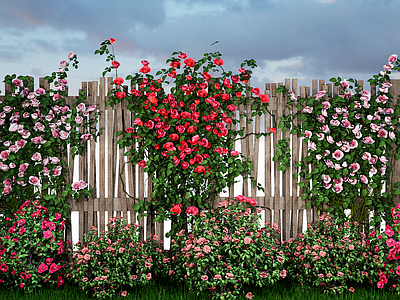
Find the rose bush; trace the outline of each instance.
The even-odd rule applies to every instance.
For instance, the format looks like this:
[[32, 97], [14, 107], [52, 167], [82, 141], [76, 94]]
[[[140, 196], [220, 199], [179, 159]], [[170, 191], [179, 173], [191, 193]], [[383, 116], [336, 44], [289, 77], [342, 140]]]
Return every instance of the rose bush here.
[[[391, 85], [389, 75], [393, 69], [398, 70], [399, 60], [396, 55], [391, 55], [383, 71], [369, 80], [370, 84], [380, 86], [377, 95], [372, 95], [366, 90], [361, 91], [356, 80], [352, 79], [346, 80], [331, 78], [330, 81], [340, 88], [340, 95], [335, 97], [330, 101], [323, 99], [327, 92], [321, 91], [311, 98], [300, 99], [283, 87], [275, 91], [290, 95], [287, 105], [293, 105], [302, 110], [294, 115], [290, 114], [283, 118], [279, 125], [284, 131], [290, 127], [292, 119], [299, 116], [304, 121], [301, 126], [294, 126], [291, 133], [300, 133], [309, 144], [308, 156], [302, 159], [295, 167], [301, 167], [301, 172], [294, 174], [293, 178], [297, 179], [299, 175], [307, 180], [299, 183], [302, 193], [302, 200], [312, 200], [305, 205], [307, 210], [312, 204], [323, 213], [322, 205], [327, 204], [331, 207], [326, 211], [340, 221], [356, 221], [363, 225], [367, 225], [369, 212], [375, 210], [371, 225], [375, 225], [382, 220], [381, 213], [386, 215], [385, 221], [392, 225], [393, 221], [389, 209], [394, 206], [393, 194], [400, 194], [400, 188], [390, 189], [389, 178], [386, 174], [392, 172], [392, 167], [387, 163], [394, 143], [400, 145], [398, 125], [400, 112], [399, 106], [395, 104], [395, 109], [388, 107], [392, 97], [388, 90]], [[278, 168], [283, 171], [290, 162], [290, 149], [286, 147], [281, 147], [279, 154], [274, 160], [280, 159], [281, 164]], [[308, 173], [309, 164], [316, 166], [312, 173]], [[345, 216], [344, 209], [351, 209], [350, 217]], [[381, 195], [380, 192], [385, 185], [387, 191]], [[399, 159], [400, 155], [397, 149], [395, 159]], [[282, 164], [286, 156], [286, 165]], [[355, 92], [353, 89], [352, 82], [355, 86]], [[373, 194], [368, 193], [372, 188]]]
[[[208, 212], [202, 212], [198, 215], [193, 216], [194, 222], [191, 232], [187, 233], [183, 230], [177, 234], [176, 239], [171, 240], [171, 257], [163, 261], [164, 274], [168, 273], [172, 281], [184, 282], [192, 292], [211, 291], [214, 299], [224, 297], [224, 299], [235, 299], [242, 291], [242, 284], [261, 287], [272, 284], [281, 278], [286, 278], [287, 272], [283, 267], [286, 257], [284, 253], [279, 250], [280, 241], [278, 239], [280, 231], [276, 229], [277, 225], [273, 223], [273, 228], [259, 228], [254, 214], [248, 206], [247, 212], [242, 212], [243, 206], [239, 203], [244, 201], [245, 197], [238, 195], [237, 199], [241, 202], [229, 201], [218, 202], [218, 209]], [[254, 199], [248, 199], [247, 203], [255, 205]], [[247, 297], [251, 297], [252, 293], [245, 290]], [[262, 209], [257, 209], [258, 214]]]
[[373, 277], [377, 264], [374, 258], [378, 257], [370, 251], [365, 240], [366, 235], [361, 232], [361, 241], [357, 221], [352, 224], [346, 221], [344, 224], [337, 221], [333, 221], [331, 215], [321, 215], [316, 223], [310, 223], [305, 233], [299, 234], [295, 239], [291, 239], [282, 245], [284, 253], [290, 254], [290, 258], [286, 260], [285, 267], [289, 273], [288, 278], [295, 279], [300, 283], [309, 287], [313, 286], [320, 287], [321, 291], [328, 293], [342, 293], [346, 290], [354, 293], [355, 288], [350, 285], [355, 282], [372, 284]]
[[381, 233], [373, 231], [368, 235], [371, 239], [367, 240], [367, 244], [375, 255], [380, 268], [378, 272], [373, 273], [378, 290], [385, 287], [391, 292], [396, 291], [400, 295], [400, 203], [398, 206], [391, 209], [392, 215], [394, 219], [394, 226], [386, 225], [385, 231]]
[[[1, 159], [0, 166], [0, 207], [5, 208], [2, 212], [6, 216], [13, 218], [13, 214], [25, 200], [40, 197], [38, 200], [52, 213], [61, 213], [62, 218], [66, 220], [66, 227], [70, 226], [67, 215], [69, 210], [66, 200], [66, 195], [71, 194], [74, 199], [86, 194], [90, 195], [91, 191], [67, 187], [65, 177], [69, 171], [66, 164], [60, 159], [67, 156], [67, 145], [69, 143], [74, 157], [86, 149], [86, 141], [92, 139], [96, 129], [91, 127], [99, 113], [95, 113], [94, 119], [87, 120], [87, 116], [95, 110], [95, 106], [86, 107], [84, 103], [85, 97], [83, 92], [75, 102], [73, 108], [65, 105], [68, 66], [69, 62], [62, 60], [58, 72], [44, 78], [50, 83], [57, 79], [54, 83], [55, 87], [48, 92], [41, 88], [34, 90], [33, 81], [27, 76], [6, 75], [4, 82], [10, 84], [12, 93], [4, 97], [4, 102], [0, 102], [0, 130], [1, 134], [0, 155]], [[78, 67], [77, 56], [72, 52], [67, 56], [74, 67]], [[80, 126], [89, 128], [90, 132], [81, 136], [75, 129]], [[62, 191], [60, 199], [56, 194], [47, 194], [46, 191]], [[41, 192], [35, 190], [41, 184]], [[0, 227], [4, 227], [1, 221]]]
[[[19, 209], [15, 214], [15, 219], [11, 222], [11, 218], [6, 218], [13, 225], [6, 229], [0, 230], [0, 285], [19, 288], [28, 293], [33, 291], [34, 289], [42, 287], [44, 283], [55, 284], [59, 287], [64, 283], [64, 278], [62, 274], [62, 268], [67, 266], [65, 251], [65, 246], [63, 241], [65, 220], [61, 220], [61, 216], [59, 213], [49, 214], [48, 209], [40, 205], [38, 201], [31, 201], [27, 200]], [[72, 242], [67, 240], [69, 247]]]
[[[245, 60], [237, 74], [225, 71], [222, 66], [223, 61], [219, 52], [205, 54], [198, 62], [181, 52], [174, 52], [172, 58], [166, 61], [170, 68], [157, 71], [158, 80], [150, 74], [149, 61], [142, 60], [143, 67], [134, 75], [125, 77], [132, 82], [129, 90], [122, 86], [124, 80], [119, 77], [115, 78], [113, 90], [109, 94], [109, 100], [105, 103], [112, 106], [123, 101], [128, 101], [127, 107], [135, 116], [132, 127], [116, 134], [124, 136], [118, 142], [121, 148], [139, 142], [139, 151], [134, 147], [125, 153], [129, 158], [127, 163], [137, 164], [147, 172], [154, 183], [151, 204], [138, 199], [133, 210], [138, 213], [138, 219], [143, 211], [155, 214], [154, 222], [160, 222], [171, 218], [173, 225], [171, 231], [165, 236], [169, 237], [183, 228], [187, 228], [187, 219], [169, 213], [174, 205], [181, 205], [183, 212], [190, 207], [196, 207], [200, 210], [209, 209], [225, 187], [236, 182], [235, 178], [242, 175], [244, 179], [249, 178], [250, 169], [254, 169], [250, 161], [236, 151], [232, 151], [237, 132], [228, 132], [225, 124], [238, 124], [235, 114], [238, 105], [252, 102], [251, 110], [256, 110], [251, 116], [268, 112], [269, 95], [261, 94], [258, 88], [252, 89], [246, 85], [256, 64], [254, 60]], [[109, 54], [106, 61], [115, 61], [115, 55], [110, 53], [107, 47], [116, 41], [105, 40], [95, 54]], [[222, 71], [221, 77], [212, 79], [211, 72]], [[172, 82], [174, 85], [168, 93], [164, 87]], [[254, 93], [255, 97], [245, 97], [243, 92]], [[250, 116], [245, 113], [247, 123], [251, 123]], [[257, 137], [265, 136], [271, 133], [259, 133]], [[146, 149], [148, 153], [148, 160], [144, 159]], [[102, 75], [112, 70], [109, 66]], [[244, 127], [238, 133], [243, 136]], [[254, 186], [256, 181], [250, 176]], [[258, 189], [264, 190], [259, 183]], [[182, 73], [177, 73], [183, 67]]]
[[92, 295], [100, 298], [111, 297], [119, 293], [124, 296], [128, 294], [126, 287], [141, 286], [149, 284], [154, 284], [154, 276], [160, 268], [159, 265], [162, 260], [167, 257], [166, 253], [158, 246], [163, 242], [156, 236], [152, 236], [148, 241], [139, 242], [138, 237], [137, 224], [128, 224], [124, 218], [115, 218], [109, 220], [107, 232], [102, 231], [99, 236], [96, 228], [92, 227], [91, 231], [84, 236], [84, 240], [77, 243], [78, 249], [73, 255], [73, 261], [69, 266], [67, 278], [78, 285], [86, 293], [93, 292]]

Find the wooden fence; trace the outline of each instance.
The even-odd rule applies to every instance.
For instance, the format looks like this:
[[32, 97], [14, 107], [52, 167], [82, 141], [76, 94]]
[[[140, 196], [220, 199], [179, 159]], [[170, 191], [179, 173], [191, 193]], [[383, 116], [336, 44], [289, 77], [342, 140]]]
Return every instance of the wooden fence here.
[[[116, 169], [120, 170], [124, 163], [124, 149], [119, 149], [117, 142], [122, 136], [116, 137], [116, 132], [132, 127], [133, 119], [125, 101], [113, 107], [104, 108], [107, 100], [107, 92], [112, 89], [112, 78], [107, 78], [107, 85], [105, 78], [100, 78], [100, 85], [97, 81], [89, 82], [82, 82], [82, 90], [87, 91], [87, 104], [96, 106], [102, 113], [99, 117], [99, 128], [104, 128], [97, 140], [88, 141], [90, 145], [90, 151], [79, 157], [79, 179], [87, 181], [90, 187], [97, 191], [97, 176], [99, 176], [99, 199], [94, 192], [92, 198], [69, 201], [71, 211], [79, 211], [79, 240], [83, 239], [84, 234], [88, 232], [92, 226], [98, 227], [99, 231], [105, 230], [105, 211], [114, 212], [119, 216], [127, 217], [127, 212], [131, 211], [131, 220], [136, 220], [133, 210], [134, 200], [128, 197], [123, 191]], [[284, 134], [280, 128], [276, 128], [276, 132], [270, 136], [265, 136], [265, 159], [264, 163], [265, 171], [265, 182], [258, 181], [265, 189], [265, 196], [256, 196], [256, 188], [251, 185], [249, 180], [244, 181], [242, 195], [254, 197], [259, 205], [268, 207], [275, 212], [273, 220], [270, 211], [264, 210], [265, 218], [270, 224], [277, 223], [281, 232], [281, 238], [286, 241], [303, 231], [303, 213], [306, 203], [302, 200], [295, 180], [291, 180], [293, 173], [298, 172], [294, 166], [301, 158], [306, 156], [308, 147], [297, 135], [291, 135], [287, 130]], [[145, 184], [143, 168], [126, 163], [122, 177], [125, 181], [125, 173], [130, 179], [124, 183], [132, 196], [151, 202], [152, 184], [150, 177], [147, 183], [148, 188], [147, 197], [144, 197]], [[291, 136], [292, 144], [292, 169], [287, 169], [282, 175], [278, 169], [278, 163], [271, 160], [276, 150], [276, 145], [281, 136], [285, 138]], [[302, 98], [316, 94], [320, 90], [324, 90], [334, 95], [338, 95], [338, 88], [329, 84], [325, 84], [324, 80], [312, 80], [312, 88], [302, 86], [298, 89], [297, 79], [286, 79], [284, 85]], [[278, 125], [281, 114], [288, 115], [288, 110], [285, 106], [286, 101], [281, 94], [275, 94], [276, 88], [284, 83], [266, 83], [265, 92], [270, 95], [269, 109], [275, 117]], [[259, 151], [260, 141], [252, 135], [241, 141], [241, 151], [245, 157], [250, 157], [255, 167], [251, 174], [254, 178], [258, 178]], [[164, 241], [164, 223], [153, 224], [151, 216], [147, 215], [146, 233], [156, 234]], [[400, 90], [400, 80], [392, 80], [393, 86], [389, 90], [397, 101]], [[311, 208], [306, 211], [306, 223], [314, 222], [319, 215]], [[142, 213], [139, 223], [140, 240], [144, 240], [144, 217]], [[243, 118], [240, 124], [241, 128], [245, 127], [245, 134], [253, 131], [253, 124], [246, 124]], [[260, 133], [261, 117], [257, 115], [254, 118], [256, 133]], [[95, 143], [99, 143], [99, 170], [96, 170]], [[269, 133], [271, 126], [271, 119], [268, 113], [265, 117], [265, 131]], [[400, 180], [399, 164], [395, 164], [394, 175], [394, 182]], [[50, 85], [41, 77], [38, 85], [48, 91]], [[250, 110], [250, 105], [239, 105], [240, 114]], [[236, 196], [233, 185], [229, 189], [229, 198], [232, 199]], [[69, 157], [63, 160], [71, 167], [72, 161], [72, 156], [69, 150]], [[77, 96], [68, 96], [67, 103], [72, 107], [73, 101]], [[118, 196], [114, 197], [116, 176], [118, 179]], [[105, 178], [106, 161], [108, 165], [108, 178]], [[371, 86], [371, 94], [376, 95], [376, 88]], [[215, 203], [215, 209], [217, 203], [228, 198], [220, 197]], [[72, 232], [68, 231], [67, 238], [72, 241]], [[6, 85], [5, 95], [10, 93], [10, 87]], [[105, 196], [105, 185], [108, 185], [108, 197]], [[399, 194], [395, 198], [395, 204], [400, 202]], [[274, 187], [271, 187], [272, 174], [274, 174]], [[106, 139], [108, 143], [108, 157], [106, 157]], [[282, 196], [280, 196], [280, 182], [283, 186]], [[228, 130], [234, 129], [233, 124], [228, 124]], [[138, 195], [136, 191], [136, 180], [138, 176]], [[105, 124], [105, 111], [107, 111], [108, 120]], [[274, 149], [274, 153], [270, 152], [272, 142]], [[294, 194], [290, 197], [290, 185]], [[293, 113], [298, 112], [297, 108], [293, 107]], [[109, 133], [105, 136], [105, 125]], [[295, 126], [301, 120], [295, 119]], [[4, 96], [0, 96], [0, 101], [4, 100]], [[117, 162], [117, 154], [119, 150], [119, 159]], [[98, 221], [97, 212], [101, 215]], [[114, 110], [114, 125], [112, 120]], [[292, 217], [290, 222], [290, 214], [292, 210]], [[79, 132], [84, 133], [82, 127]], [[358, 81], [361, 86], [364, 82]], [[90, 165], [87, 163], [90, 156]], [[108, 213], [109, 219], [112, 214]], [[280, 214], [282, 210], [282, 221]], [[299, 214], [297, 219], [297, 210]]]

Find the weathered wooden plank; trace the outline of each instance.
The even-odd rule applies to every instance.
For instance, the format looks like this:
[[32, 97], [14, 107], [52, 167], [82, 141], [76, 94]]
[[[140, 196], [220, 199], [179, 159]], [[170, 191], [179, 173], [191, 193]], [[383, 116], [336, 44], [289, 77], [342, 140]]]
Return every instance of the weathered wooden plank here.
[[99, 224], [99, 232], [105, 231], [105, 226], [106, 222], [105, 218], [106, 202], [105, 194], [106, 180], [106, 167], [105, 169], [106, 154], [105, 149], [106, 151], [105, 143], [106, 139], [105, 130], [105, 120], [106, 116], [105, 109], [106, 96], [105, 92], [106, 86], [104, 77], [101, 77], [100, 80], [99, 97], [96, 97], [96, 109], [102, 113], [99, 117], [99, 127], [104, 129], [101, 131], [97, 141], [99, 144], [99, 192], [100, 200], [99, 215], [100, 219]]
[[[113, 218], [114, 212], [113, 201], [115, 190], [115, 178], [116, 174], [115, 165], [116, 153], [114, 145], [115, 145], [116, 133], [113, 128], [114, 120], [118, 120], [115, 118], [113, 118], [113, 111], [116, 107], [107, 106], [107, 127], [108, 155], [107, 159], [108, 173], [108, 188], [107, 203], [108, 219], [106, 223], [109, 223], [109, 220]], [[107, 77], [107, 95], [112, 90], [113, 86], [113, 81], [112, 77]], [[107, 96], [105, 101], [109, 101], [109, 97]]]
[[[265, 222], [268, 222], [270, 227], [272, 223], [272, 214], [273, 204], [271, 201], [272, 187], [272, 181], [271, 148], [271, 142], [272, 140], [271, 135], [264, 136], [265, 142], [265, 194], [263, 206], [268, 208], [272, 210], [264, 209], [265, 218]], [[265, 114], [265, 133], [271, 133], [271, 128], [272, 116], [267, 112]], [[270, 100], [268, 109], [272, 115], [271, 88], [270, 83], [265, 84], [265, 93], [270, 96]]]

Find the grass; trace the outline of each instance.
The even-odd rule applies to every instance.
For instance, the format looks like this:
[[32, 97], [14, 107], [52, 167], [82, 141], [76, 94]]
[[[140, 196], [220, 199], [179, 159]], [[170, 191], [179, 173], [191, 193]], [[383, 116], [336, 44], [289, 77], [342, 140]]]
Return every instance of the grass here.
[[[302, 287], [298, 282], [294, 282], [282, 280], [272, 286], [260, 288], [261, 287], [252, 287], [253, 300], [301, 300], [305, 299], [310, 300], [340, 300], [344, 299], [365, 300], [398, 300], [400, 295], [383, 290], [378, 290], [375, 286], [371, 286], [358, 283], [351, 284], [355, 289], [354, 293], [347, 291], [340, 295], [334, 296], [321, 293], [319, 289], [314, 287], [310, 288]], [[189, 293], [188, 289], [183, 283], [177, 284], [166, 279], [157, 279], [154, 286], [150, 285], [145, 287], [136, 287], [127, 289], [128, 294], [125, 298], [119, 295], [111, 299], [148, 300], [209, 300], [211, 299], [205, 291], [199, 296], [195, 293]], [[47, 286], [36, 290], [30, 294], [24, 294], [20, 289], [0, 289], [0, 299], [5, 300], [18, 300], [22, 299], [39, 300], [58, 300], [71, 299], [76, 300], [93, 299], [90, 292], [87, 294], [79, 289], [77, 285], [67, 280], [60, 288]], [[244, 296], [236, 298], [239, 300], [249, 300]]]

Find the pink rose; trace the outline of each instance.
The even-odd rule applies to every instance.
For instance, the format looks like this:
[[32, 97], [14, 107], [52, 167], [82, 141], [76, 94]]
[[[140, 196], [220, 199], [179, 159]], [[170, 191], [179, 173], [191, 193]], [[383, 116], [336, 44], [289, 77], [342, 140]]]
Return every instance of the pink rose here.
[[35, 186], [37, 186], [39, 183], [39, 178], [35, 176], [30, 176], [29, 179], [29, 183]]
[[397, 59], [397, 54], [393, 54], [388, 58], [388, 62], [390, 63], [394, 63]]
[[37, 152], [30, 158], [34, 161], [37, 161], [41, 160], [41, 154]]
[[74, 184], [73, 182], [72, 189], [76, 191], [80, 189], [80, 185], [79, 182], [75, 182]]
[[68, 138], [69, 134], [70, 133], [68, 133], [63, 130], [60, 132], [60, 139], [65, 140]]
[[52, 134], [54, 138], [56, 138], [60, 135], [59, 134], [58, 130], [54, 129], [53, 131], [52, 129]]

